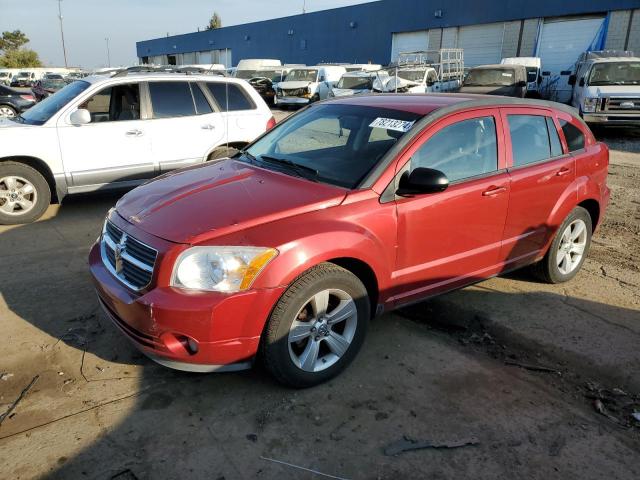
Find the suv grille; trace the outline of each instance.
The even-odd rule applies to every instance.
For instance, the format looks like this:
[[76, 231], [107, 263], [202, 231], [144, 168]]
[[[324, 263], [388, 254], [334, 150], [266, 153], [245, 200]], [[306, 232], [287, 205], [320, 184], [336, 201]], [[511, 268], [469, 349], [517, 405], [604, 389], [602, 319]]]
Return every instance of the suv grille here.
[[623, 112], [635, 113], [640, 112], [640, 97], [607, 97], [603, 103], [603, 110], [610, 112], [625, 113]]
[[308, 93], [308, 92], [306, 88], [300, 88], [296, 89], [282, 89], [281, 91], [283, 96], [301, 97]]
[[101, 242], [102, 261], [110, 272], [123, 283], [130, 288], [137, 291], [146, 287], [151, 282], [157, 251], [125, 233], [107, 219], [104, 226]]

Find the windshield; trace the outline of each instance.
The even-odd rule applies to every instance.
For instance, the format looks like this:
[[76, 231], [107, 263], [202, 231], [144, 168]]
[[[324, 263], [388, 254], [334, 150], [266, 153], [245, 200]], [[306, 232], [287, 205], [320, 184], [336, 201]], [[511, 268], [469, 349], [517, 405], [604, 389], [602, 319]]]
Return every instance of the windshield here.
[[48, 89], [59, 89], [63, 88], [66, 84], [67, 83], [63, 80], [51, 79], [45, 79], [40, 82], [40, 86], [43, 88]]
[[302, 81], [315, 82], [318, 74], [318, 70], [297, 69], [289, 72], [286, 77], [286, 81]]
[[536, 82], [537, 82], [538, 75], [538, 71], [537, 67], [528, 67], [526, 68], [527, 72], [527, 81], [531, 83]]
[[236, 78], [246, 79], [250, 79], [255, 77], [256, 75], [257, 77], [257, 71], [255, 70], [237, 70], [236, 73]]
[[27, 72], [19, 72], [17, 75], [17, 77], [28, 77], [31, 75]]
[[254, 161], [262, 167], [308, 178], [317, 181], [351, 189], [356, 188], [365, 177], [397, 141], [409, 130], [420, 115], [404, 111], [352, 105], [326, 104], [316, 106], [297, 114], [285, 123], [276, 127], [247, 149], [248, 155], [239, 156], [240, 160], [248, 162]]
[[266, 70], [264, 71], [256, 71], [253, 77], [254, 78], [267, 78], [273, 82], [280, 82], [282, 79], [282, 73], [281, 71], [271, 70]]
[[426, 70], [398, 70], [398, 77], [406, 80], [419, 83], [423, 82]]
[[364, 90], [368, 90], [372, 89], [373, 85], [373, 77], [342, 77], [337, 84], [337, 88], [344, 89]]
[[57, 112], [90, 86], [90, 83], [83, 81], [75, 81], [60, 90], [29, 109], [14, 119], [17, 121], [32, 125], [42, 125], [52, 117]]
[[9, 72], [0, 72], [0, 77], [7, 77], [9, 76]]
[[593, 86], [602, 85], [636, 85], [640, 84], [640, 62], [605, 62], [607, 63], [594, 64], [590, 74], [588, 84]]
[[514, 70], [506, 69], [486, 69], [471, 69], [468, 73], [463, 86], [509, 86], [515, 84], [515, 74]]

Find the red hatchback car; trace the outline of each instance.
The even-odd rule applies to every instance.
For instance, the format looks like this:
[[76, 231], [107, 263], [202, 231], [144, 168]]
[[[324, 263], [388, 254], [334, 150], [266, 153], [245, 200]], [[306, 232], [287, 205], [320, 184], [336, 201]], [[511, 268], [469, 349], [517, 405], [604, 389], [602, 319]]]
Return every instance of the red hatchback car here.
[[163, 365], [192, 372], [248, 368], [258, 355], [277, 379], [296, 388], [310, 386], [333, 377], [350, 363], [362, 345], [371, 316], [528, 265], [546, 282], [565, 282], [577, 274], [587, 254], [593, 230], [601, 220], [610, 197], [607, 185], [608, 152], [573, 110], [559, 104], [540, 101], [464, 95], [377, 95], [353, 97], [315, 104], [290, 117], [233, 158], [167, 174], [126, 194], [109, 214], [100, 239], [90, 251], [90, 265], [101, 304], [117, 326], [143, 352]]

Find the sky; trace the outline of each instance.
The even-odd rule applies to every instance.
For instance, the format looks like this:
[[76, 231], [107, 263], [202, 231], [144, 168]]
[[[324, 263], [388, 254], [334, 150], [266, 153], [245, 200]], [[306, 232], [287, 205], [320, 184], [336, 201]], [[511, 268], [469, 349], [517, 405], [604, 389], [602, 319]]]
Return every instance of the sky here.
[[[217, 11], [222, 19], [223, 27], [302, 13], [303, 0], [65, 0], [61, 1], [68, 65], [88, 68], [107, 66], [107, 37], [112, 65], [128, 65], [137, 62], [135, 46], [136, 41], [176, 34], [192, 32], [206, 25], [213, 12]], [[64, 66], [64, 62], [58, 15], [58, 0], [0, 0], [0, 31], [22, 30], [30, 40], [28, 47], [36, 51], [46, 66]], [[372, 0], [305, 0], [307, 12], [363, 3]]]

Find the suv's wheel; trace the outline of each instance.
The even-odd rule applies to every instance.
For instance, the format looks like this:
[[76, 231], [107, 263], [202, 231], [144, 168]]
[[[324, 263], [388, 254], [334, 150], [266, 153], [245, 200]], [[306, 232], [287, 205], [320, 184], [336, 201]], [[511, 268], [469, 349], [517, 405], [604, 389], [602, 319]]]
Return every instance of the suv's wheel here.
[[51, 193], [46, 179], [36, 170], [24, 164], [13, 162], [0, 163], [0, 224], [20, 224], [34, 222], [45, 212], [51, 201]]
[[578, 272], [583, 264], [590, 247], [592, 232], [592, 223], [590, 215], [587, 210], [581, 207], [576, 207], [568, 216], [559, 228], [547, 253], [541, 261], [533, 265], [532, 269], [535, 275], [542, 280], [549, 283], [558, 283], [565, 282], [573, 278]]
[[16, 116], [17, 115], [17, 111], [12, 107], [8, 105], [0, 105], [0, 117], [12, 118]]
[[231, 157], [236, 154], [239, 150], [233, 147], [222, 146], [215, 149], [208, 155], [207, 161], [211, 161], [218, 160]]
[[298, 388], [305, 388], [324, 382], [341, 372], [356, 356], [364, 340], [370, 315], [370, 306], [366, 288], [359, 279], [345, 269], [333, 264], [325, 263], [313, 268], [300, 277], [288, 288], [274, 308], [265, 330], [262, 341], [262, 351], [266, 367], [281, 383]]

